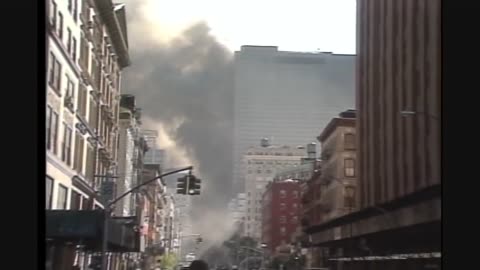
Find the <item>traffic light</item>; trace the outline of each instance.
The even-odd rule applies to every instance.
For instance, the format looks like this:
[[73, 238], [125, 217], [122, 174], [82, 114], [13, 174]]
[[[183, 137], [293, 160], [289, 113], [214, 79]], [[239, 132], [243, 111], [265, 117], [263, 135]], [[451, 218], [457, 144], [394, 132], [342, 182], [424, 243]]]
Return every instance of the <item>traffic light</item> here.
[[189, 195], [198, 195], [200, 194], [201, 184], [201, 179], [197, 178], [193, 176], [190, 179], [189, 183], [188, 192]]
[[188, 186], [187, 176], [185, 176], [177, 179], [177, 194], [187, 194]]

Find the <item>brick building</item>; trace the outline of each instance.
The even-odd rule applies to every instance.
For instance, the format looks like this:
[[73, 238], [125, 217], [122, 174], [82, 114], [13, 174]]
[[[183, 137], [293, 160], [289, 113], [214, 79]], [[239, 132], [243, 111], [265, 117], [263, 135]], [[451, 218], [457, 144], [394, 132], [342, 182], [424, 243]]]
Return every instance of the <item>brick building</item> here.
[[301, 211], [300, 186], [300, 182], [296, 180], [284, 180], [282, 181], [274, 181], [268, 184], [263, 195], [262, 204], [262, 242], [267, 244], [269, 251], [273, 253], [275, 252], [277, 248], [283, 245], [290, 244], [292, 235], [300, 225]]

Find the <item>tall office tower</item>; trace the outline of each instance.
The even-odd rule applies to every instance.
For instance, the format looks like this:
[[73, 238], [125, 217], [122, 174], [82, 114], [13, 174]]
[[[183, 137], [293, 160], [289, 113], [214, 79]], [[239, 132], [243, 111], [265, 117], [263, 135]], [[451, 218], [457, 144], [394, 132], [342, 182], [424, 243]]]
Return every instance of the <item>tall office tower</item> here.
[[256, 145], [261, 138], [268, 137], [276, 144], [283, 145], [302, 145], [308, 142], [314, 141], [320, 130], [340, 111], [354, 107], [355, 56], [326, 53], [308, 53], [279, 51], [277, 47], [271, 46], [242, 46], [241, 50], [235, 53], [235, 60], [234, 141], [234, 183], [237, 191], [242, 191], [245, 179], [242, 170], [241, 159], [247, 148]]

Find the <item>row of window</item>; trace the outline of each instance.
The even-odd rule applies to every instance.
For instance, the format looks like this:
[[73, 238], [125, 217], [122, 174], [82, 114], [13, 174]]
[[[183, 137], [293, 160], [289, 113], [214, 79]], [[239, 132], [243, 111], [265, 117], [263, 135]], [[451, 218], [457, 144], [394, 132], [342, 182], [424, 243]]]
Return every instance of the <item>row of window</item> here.
[[[280, 190], [280, 198], [286, 198], [287, 196], [287, 192], [284, 190]], [[299, 192], [295, 190], [296, 191], [292, 191], [292, 194], [293, 198], [298, 198], [299, 196]]]
[[[281, 224], [285, 224], [287, 221], [286, 216], [280, 216], [279, 221]], [[299, 217], [296, 216], [292, 217], [292, 218], [290, 222], [293, 224], [297, 224], [298, 222], [298, 218]]]
[[[64, 18], [62, 12], [58, 11], [57, 5], [56, 1], [51, 3], [50, 18], [50, 22], [58, 37], [63, 43], [64, 35]], [[73, 36], [72, 31], [68, 26], [67, 29], [67, 50], [68, 54], [72, 57], [73, 62], [76, 63], [77, 59], [77, 39]], [[76, 23], [78, 19], [78, 5], [77, 0], [69, 0], [68, 9], [72, 16]]]
[[87, 209], [88, 205], [86, 201], [86, 198], [74, 190], [71, 190], [70, 201], [70, 207], [67, 203], [68, 201], [68, 197], [69, 189], [65, 186], [61, 184], [58, 184], [56, 200], [57, 201], [53, 202], [54, 180], [53, 178], [47, 176], [46, 179], [46, 206], [45, 204], [46, 209], [52, 209], [54, 208], [60, 210], [68, 210], [66, 209], [75, 210], [83, 210]]
[[[84, 147], [85, 143], [83, 137], [77, 130], [75, 136], [75, 148], [73, 160], [72, 159], [73, 130], [65, 121], [63, 124], [63, 133], [61, 145], [61, 150], [60, 154], [61, 160], [65, 162], [69, 166], [71, 166], [73, 161], [73, 168], [82, 174], [84, 167], [83, 161]], [[46, 126], [46, 142], [47, 150], [51, 151], [53, 154], [58, 155], [58, 144], [59, 116], [57, 112], [55, 112], [51, 106], [47, 105]], [[87, 164], [93, 163], [93, 148], [88, 144], [87, 160]], [[93, 165], [89, 166], [86, 168], [92, 170]]]

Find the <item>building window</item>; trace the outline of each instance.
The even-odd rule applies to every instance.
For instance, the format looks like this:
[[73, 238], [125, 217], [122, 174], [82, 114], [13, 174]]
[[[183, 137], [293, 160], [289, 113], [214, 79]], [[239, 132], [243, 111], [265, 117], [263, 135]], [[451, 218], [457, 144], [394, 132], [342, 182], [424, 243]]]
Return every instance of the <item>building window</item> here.
[[296, 216], [294, 216], [291, 221], [292, 224], [297, 224], [298, 222], [298, 217]]
[[286, 223], [286, 217], [285, 216], [281, 216], [279, 220], [281, 224]]
[[74, 162], [74, 168], [78, 173], [83, 175], [83, 165], [84, 145], [84, 140], [81, 134], [77, 131], [75, 137], [75, 149], [74, 153], [75, 157]]
[[344, 135], [344, 138], [345, 150], [354, 150], [355, 148], [355, 138], [354, 134], [350, 133], [348, 133]]
[[59, 11], [58, 18], [58, 27], [57, 32], [60, 39], [63, 39], [63, 14], [60, 12]]
[[295, 203], [292, 205], [294, 209], [297, 209], [298, 206], [297, 203]]
[[284, 190], [280, 190], [280, 198], [286, 198], [286, 191]]
[[67, 50], [69, 54], [71, 54], [72, 48], [72, 32], [70, 28], [68, 26], [67, 28]]
[[45, 192], [46, 198], [46, 209], [51, 209], [52, 207], [53, 183], [54, 182], [53, 179], [47, 176], [46, 179], [46, 194]]
[[59, 94], [60, 94], [60, 90], [61, 76], [60, 77], [61, 69], [61, 64], [52, 52], [50, 52], [49, 65], [49, 73], [48, 82], [51, 87]]
[[64, 133], [62, 147], [62, 161], [66, 162], [67, 165], [71, 165], [71, 148], [72, 134], [72, 130], [65, 122], [63, 125], [64, 129]]
[[86, 170], [86, 177], [89, 182], [93, 181], [94, 169], [94, 152], [93, 147], [90, 146], [90, 144], [87, 144], [87, 151]]
[[86, 118], [86, 114], [87, 110], [86, 108], [87, 104], [87, 100], [88, 94], [87, 89], [83, 83], [79, 85], [79, 88], [77, 102], [77, 109], [80, 114], [83, 118]]
[[56, 208], [59, 209], [66, 209], [67, 207], [67, 203], [68, 189], [64, 186], [60, 184], [59, 185], [58, 190], [57, 203]]
[[50, 22], [52, 29], [56, 29], [57, 25], [57, 5], [56, 3], [52, 1], [50, 5]]
[[52, 151], [55, 155], [57, 152], [57, 141], [58, 119], [58, 114], [49, 106], [47, 106], [47, 115], [46, 119], [47, 123], [46, 129], [47, 133], [46, 139], [47, 137], [47, 149]]
[[281, 227], [280, 229], [280, 233], [283, 235], [287, 234], [286, 233], [286, 228], [285, 227]]
[[293, 191], [293, 198], [297, 199], [299, 194], [298, 191]]
[[77, 41], [75, 37], [72, 37], [72, 46], [71, 53], [72, 59], [74, 62], [75, 64], [77, 61]]
[[73, 9], [74, 5], [73, 0], [68, 0], [68, 10], [72, 15], [73, 13]]
[[345, 176], [348, 177], [355, 177], [355, 160], [351, 158], [347, 158], [344, 160]]
[[77, 192], [73, 190], [72, 189], [71, 195], [70, 206], [70, 210], [81, 210], [81, 204], [82, 196]]
[[280, 210], [285, 210], [286, 208], [286, 207], [285, 203], [281, 203], [280, 206]]
[[72, 13], [74, 21], [77, 22], [78, 18], [78, 0], [73, 0], [73, 13]]
[[66, 75], [67, 87], [65, 93], [65, 105], [69, 110], [73, 112], [74, 110], [74, 90], [75, 86], [73, 81], [72, 81], [68, 75]]

